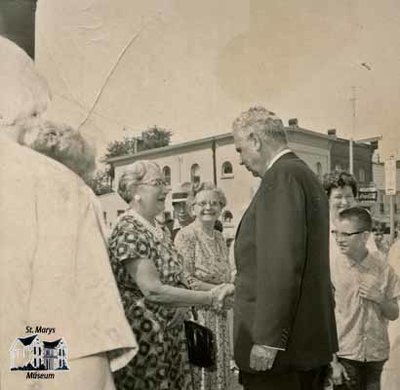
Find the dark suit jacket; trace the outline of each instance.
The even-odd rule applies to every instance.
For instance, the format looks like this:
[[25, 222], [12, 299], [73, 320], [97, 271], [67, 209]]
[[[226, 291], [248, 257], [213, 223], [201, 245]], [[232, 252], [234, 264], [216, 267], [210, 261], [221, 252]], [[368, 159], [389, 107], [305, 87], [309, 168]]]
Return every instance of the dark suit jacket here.
[[235, 359], [240, 369], [250, 372], [249, 358], [252, 345], [259, 344], [286, 349], [278, 352], [272, 371], [279, 371], [316, 368], [331, 361], [332, 355], [338, 348], [329, 266], [329, 213], [328, 200], [315, 174], [293, 153], [288, 153], [276, 161], [263, 178], [258, 191], [244, 215], [238, 229], [235, 242], [235, 258], [237, 270], [236, 281], [236, 295], [234, 311], [234, 349]]

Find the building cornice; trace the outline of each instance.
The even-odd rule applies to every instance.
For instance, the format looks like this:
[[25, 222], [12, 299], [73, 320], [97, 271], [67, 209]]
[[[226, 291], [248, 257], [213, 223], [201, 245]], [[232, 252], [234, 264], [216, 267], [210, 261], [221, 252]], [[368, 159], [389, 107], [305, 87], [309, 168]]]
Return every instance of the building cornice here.
[[[104, 159], [104, 162], [114, 165], [121, 165], [141, 159], [145, 159], [155, 154], [159, 155], [163, 155], [171, 153], [175, 153], [180, 150], [191, 148], [195, 149], [203, 147], [208, 144], [211, 148], [212, 142], [219, 143], [233, 143], [233, 135], [229, 132], [190, 141], [147, 150], [132, 154], [108, 158]], [[306, 137], [311, 140], [311, 139], [328, 142], [329, 144], [337, 142], [342, 143], [350, 142], [348, 140], [309, 130], [296, 126], [284, 127], [288, 135], [288, 142], [298, 142], [297, 135]], [[354, 146], [369, 148], [370, 146], [366, 144], [357, 144]], [[311, 143], [315, 146], [315, 143]]]
[[160, 154], [174, 152], [181, 149], [185, 149], [189, 147], [198, 147], [210, 144], [214, 141], [216, 142], [226, 140], [228, 141], [232, 137], [231, 133], [225, 133], [200, 139], [194, 140], [189, 141], [177, 144], [174, 144], [163, 147], [151, 149], [132, 154], [114, 157], [105, 159], [104, 161], [111, 164], [116, 163], [124, 162], [131, 159], [136, 160], [139, 158], [144, 158], [155, 153]]

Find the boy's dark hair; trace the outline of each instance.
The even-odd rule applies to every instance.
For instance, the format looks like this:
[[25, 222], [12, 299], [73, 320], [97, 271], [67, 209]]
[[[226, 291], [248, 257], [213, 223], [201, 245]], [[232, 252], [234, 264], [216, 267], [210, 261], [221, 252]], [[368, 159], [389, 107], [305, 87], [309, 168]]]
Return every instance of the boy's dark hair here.
[[359, 229], [363, 231], [372, 231], [372, 219], [371, 215], [369, 211], [361, 207], [352, 207], [339, 212], [339, 220], [349, 220], [356, 223]]
[[350, 186], [352, 190], [354, 197], [356, 197], [358, 191], [357, 186], [357, 182], [354, 176], [349, 173], [345, 171], [334, 171], [324, 175], [322, 181], [323, 186], [326, 193], [329, 199], [332, 189], [337, 188], [342, 188], [346, 186]]

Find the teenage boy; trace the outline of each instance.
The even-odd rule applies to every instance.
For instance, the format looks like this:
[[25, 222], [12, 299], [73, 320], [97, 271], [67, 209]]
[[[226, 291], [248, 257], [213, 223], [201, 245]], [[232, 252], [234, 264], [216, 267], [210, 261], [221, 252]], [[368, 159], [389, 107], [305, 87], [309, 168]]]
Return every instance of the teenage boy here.
[[382, 258], [369, 252], [366, 246], [372, 227], [372, 220], [369, 212], [361, 207], [353, 207], [340, 212], [335, 228], [333, 232], [341, 254], [332, 265], [331, 275], [334, 288], [336, 305], [335, 310], [339, 344], [339, 350], [332, 362], [332, 379], [336, 389], [373, 390], [380, 390], [380, 379], [383, 366], [389, 355], [388, 321], [396, 320], [400, 314], [397, 299], [400, 294], [400, 281], [391, 267]]

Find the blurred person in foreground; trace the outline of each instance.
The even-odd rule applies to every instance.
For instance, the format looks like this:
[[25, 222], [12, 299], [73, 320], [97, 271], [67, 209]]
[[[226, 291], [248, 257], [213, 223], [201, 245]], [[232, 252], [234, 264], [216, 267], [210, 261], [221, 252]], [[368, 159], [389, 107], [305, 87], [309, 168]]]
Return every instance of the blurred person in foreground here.
[[239, 116], [233, 123], [233, 133], [236, 150], [240, 156], [240, 163], [255, 176], [262, 178], [261, 184], [239, 225], [235, 242], [235, 254], [236, 268], [234, 316], [234, 353], [236, 362], [240, 370], [240, 379], [246, 390], [269, 389], [311, 390], [323, 388], [328, 366], [337, 347], [336, 329], [329, 266], [329, 211], [327, 198], [316, 176], [301, 159], [289, 149], [282, 121], [273, 113], [262, 107], [253, 107]]
[[[94, 194], [90, 194], [84, 182], [75, 174], [57, 162], [18, 144], [24, 141], [29, 129], [37, 126], [41, 115], [46, 109], [49, 102], [49, 92], [46, 82], [36, 73], [33, 63], [22, 50], [6, 39], [0, 37], [0, 177], [2, 184], [0, 192], [0, 245], [1, 261], [0, 284], [0, 346], [0, 388], [21, 390], [31, 388], [68, 390], [73, 389], [110, 390], [114, 388], [111, 372], [124, 366], [137, 352], [137, 343], [124, 315], [122, 305], [108, 259], [107, 250], [100, 226], [101, 217], [96, 211]], [[68, 347], [68, 365], [71, 370], [56, 374], [53, 380], [28, 379], [25, 371], [10, 371], [10, 354], [9, 349], [16, 339], [25, 337], [43, 328], [53, 328], [52, 335], [38, 334], [44, 340], [64, 339]]]
[[383, 366], [389, 355], [388, 322], [396, 320], [399, 315], [398, 298], [400, 294], [400, 280], [392, 268], [387, 264], [386, 260], [367, 250], [367, 243], [372, 227], [372, 220], [369, 212], [361, 207], [353, 207], [344, 210], [339, 213], [333, 232], [342, 256], [337, 257], [331, 268], [332, 283], [335, 291], [335, 311], [338, 331], [339, 349], [331, 365], [332, 369], [332, 378], [335, 389], [372, 390], [380, 390], [380, 379]]
[[51, 158], [61, 163], [70, 169], [83, 179], [85, 183], [90, 184], [95, 168], [95, 148], [83, 137], [81, 133], [70, 126], [65, 124], [52, 121], [45, 121], [35, 128], [29, 129], [24, 139], [24, 143], [28, 145], [34, 150]]
[[115, 374], [115, 380], [118, 390], [161, 390], [165, 389], [188, 390], [193, 389], [191, 371], [189, 363], [183, 322], [190, 306], [219, 309], [225, 296], [231, 292], [231, 285], [221, 284], [206, 291], [194, 291], [187, 288], [182, 265], [183, 261], [169, 236], [156, 222], [156, 218], [164, 209], [167, 190], [160, 167], [153, 161], [137, 161], [122, 174], [118, 185], [120, 195], [129, 205], [129, 209], [119, 219], [112, 233], [109, 244], [112, 264], [123, 301], [126, 315], [138, 339], [139, 351], [130, 364]]
[[[82, 187], [82, 191], [87, 191], [93, 202], [93, 206], [96, 212], [96, 215], [101, 216], [103, 212], [100, 203], [97, 198], [94, 198], [92, 190], [89, 186], [92, 184], [93, 174], [96, 164], [95, 160], [96, 156], [95, 149], [82, 135], [79, 131], [66, 124], [47, 120], [39, 123], [35, 126], [25, 129], [23, 139], [21, 139], [21, 143], [28, 146], [34, 150], [60, 163], [68, 168], [82, 179], [88, 185]], [[108, 237], [108, 233], [102, 217], [99, 221], [99, 226], [104, 237]]]
[[[224, 238], [221, 232], [215, 229], [215, 224], [227, 202], [223, 192], [210, 183], [202, 183], [196, 191], [196, 194], [188, 201], [196, 221], [180, 230], [175, 239], [175, 244], [183, 259], [183, 263], [189, 284], [192, 289], [202, 291], [208, 291], [222, 284], [231, 282], [231, 272], [228, 255], [228, 249]], [[216, 369], [212, 371], [205, 369], [193, 368], [194, 376], [194, 389], [199, 390], [230, 390], [230, 363], [231, 359], [230, 342], [230, 329], [228, 321], [228, 307], [216, 311], [212, 308], [206, 308], [198, 311], [200, 323], [212, 330], [217, 340], [216, 363]], [[231, 284], [231, 292], [233, 293], [235, 287]]]

